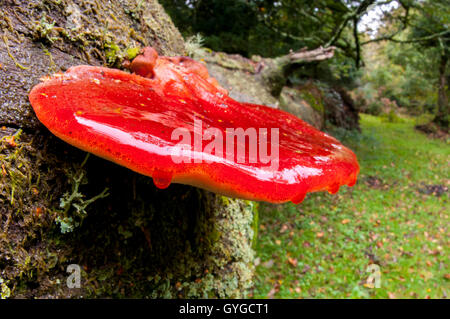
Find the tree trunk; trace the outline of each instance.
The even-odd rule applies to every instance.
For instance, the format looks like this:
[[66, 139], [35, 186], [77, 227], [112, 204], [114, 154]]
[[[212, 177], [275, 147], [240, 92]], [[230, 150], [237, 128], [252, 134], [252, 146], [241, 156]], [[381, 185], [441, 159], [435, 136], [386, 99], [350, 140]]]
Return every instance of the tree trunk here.
[[447, 131], [449, 127], [450, 117], [450, 110], [447, 92], [448, 91], [447, 80], [447, 76], [446, 72], [448, 60], [448, 56], [445, 51], [441, 56], [439, 68], [439, 77], [438, 100], [438, 108], [437, 113], [433, 121], [441, 127]]
[[270, 90], [273, 96], [278, 97], [283, 87], [286, 83], [286, 70], [289, 65], [303, 63], [308, 63], [326, 60], [332, 58], [334, 55], [335, 46], [325, 48], [321, 47], [311, 50], [304, 49], [294, 52], [290, 52], [289, 54], [273, 59], [263, 59], [257, 68], [257, 72], [265, 85], [270, 88]]
[[[0, 266], [0, 293], [5, 297], [192, 297], [243, 297], [252, 280], [254, 217], [256, 206], [253, 202], [231, 199], [184, 185], [172, 185], [166, 190], [157, 190], [149, 178], [94, 156], [87, 158], [85, 153], [57, 139], [37, 120], [28, 101], [28, 93], [31, 87], [39, 82], [40, 77], [80, 64], [119, 66], [123, 58], [136, 49], [151, 45], [162, 55], [184, 55], [184, 41], [157, 1], [123, 0], [98, 1], [70, 0], [0, 0], [0, 77]], [[69, 264], [80, 265], [82, 276], [80, 288], [70, 288], [66, 283], [68, 274], [66, 270]]]

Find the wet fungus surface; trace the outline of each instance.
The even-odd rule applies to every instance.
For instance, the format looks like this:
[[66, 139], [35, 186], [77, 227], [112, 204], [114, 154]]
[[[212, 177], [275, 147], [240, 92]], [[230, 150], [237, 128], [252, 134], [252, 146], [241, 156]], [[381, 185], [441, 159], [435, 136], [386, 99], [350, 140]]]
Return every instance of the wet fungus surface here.
[[80, 65], [46, 78], [32, 89], [29, 99], [40, 121], [55, 135], [74, 146], [153, 178], [155, 185], [160, 188], [168, 187], [172, 182], [192, 185], [229, 196], [278, 203], [290, 201], [300, 203], [307, 193], [324, 190], [335, 193], [341, 185], [354, 186], [359, 172], [359, 167], [355, 154], [334, 138], [320, 131], [298, 118], [286, 112], [265, 106], [238, 102], [229, 97], [227, 92], [210, 76], [204, 65], [186, 57], [160, 57], [153, 48], [147, 48], [127, 66], [133, 73], [107, 68]]

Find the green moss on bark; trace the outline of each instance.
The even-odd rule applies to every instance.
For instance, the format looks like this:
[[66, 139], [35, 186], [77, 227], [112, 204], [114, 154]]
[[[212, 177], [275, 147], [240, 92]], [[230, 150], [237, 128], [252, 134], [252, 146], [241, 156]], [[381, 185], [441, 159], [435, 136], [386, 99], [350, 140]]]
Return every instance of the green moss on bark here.
[[[167, 190], [157, 190], [150, 179], [92, 156], [83, 166], [69, 163], [82, 163], [86, 153], [71, 148], [52, 136], [35, 141], [27, 133], [17, 138], [17, 130], [7, 129], [3, 134], [0, 152], [3, 173], [0, 184], [1, 224], [2, 234], [0, 244], [0, 275], [8, 284], [12, 297], [41, 297], [46, 296], [73, 297], [135, 297], [166, 298], [244, 297], [247, 289], [251, 287], [253, 271], [253, 257], [252, 242], [255, 236], [255, 203], [228, 198], [187, 186], [173, 185]], [[106, 187], [110, 189], [111, 196], [97, 200], [85, 208], [86, 214], [80, 224], [69, 233], [62, 233], [58, 221], [61, 216], [60, 200], [73, 192], [73, 184], [82, 168], [91, 183], [77, 185], [77, 196], [87, 200]], [[83, 269], [81, 289], [67, 289], [65, 268], [72, 263], [79, 264]], [[57, 161], [62, 156], [66, 157], [67, 162]], [[56, 148], [50, 150], [52, 143]]]

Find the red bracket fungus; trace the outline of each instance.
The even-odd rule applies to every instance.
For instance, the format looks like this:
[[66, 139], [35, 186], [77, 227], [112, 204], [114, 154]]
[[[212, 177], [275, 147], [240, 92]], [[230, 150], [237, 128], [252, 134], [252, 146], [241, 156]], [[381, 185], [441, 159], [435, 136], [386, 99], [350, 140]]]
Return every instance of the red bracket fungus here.
[[153, 48], [146, 48], [127, 66], [134, 74], [111, 68], [88, 66], [76, 66], [47, 78], [31, 90], [29, 98], [39, 120], [55, 135], [74, 146], [153, 178], [155, 185], [160, 188], [168, 187], [171, 182], [188, 184], [233, 197], [279, 203], [290, 201], [300, 203], [308, 192], [325, 190], [335, 194], [341, 185], [354, 186], [359, 172], [359, 165], [353, 152], [339, 143], [336, 139], [318, 130], [291, 114], [265, 106], [238, 102], [229, 97], [227, 91], [220, 86], [215, 79], [210, 77], [204, 65], [186, 57], [160, 57]]

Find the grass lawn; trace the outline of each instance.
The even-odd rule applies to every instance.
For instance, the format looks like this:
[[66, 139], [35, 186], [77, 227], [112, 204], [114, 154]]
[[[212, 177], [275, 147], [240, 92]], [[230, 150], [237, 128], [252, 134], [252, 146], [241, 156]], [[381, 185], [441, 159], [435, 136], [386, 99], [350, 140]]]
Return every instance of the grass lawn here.
[[[260, 209], [260, 223], [258, 236], [255, 287], [251, 295], [257, 298], [444, 298], [450, 293], [449, 228], [450, 145], [440, 140], [433, 140], [414, 130], [414, 121], [407, 119], [400, 123], [388, 123], [377, 117], [362, 114], [361, 119], [362, 135], [351, 133], [345, 134], [337, 132], [336, 136], [356, 152], [361, 168], [358, 183], [352, 188], [342, 187], [338, 194], [319, 193], [309, 194], [301, 205], [287, 204], [281, 205], [261, 204]], [[380, 271], [380, 287], [376, 288], [367, 279], [370, 275], [367, 268], [370, 264], [378, 264]]]

